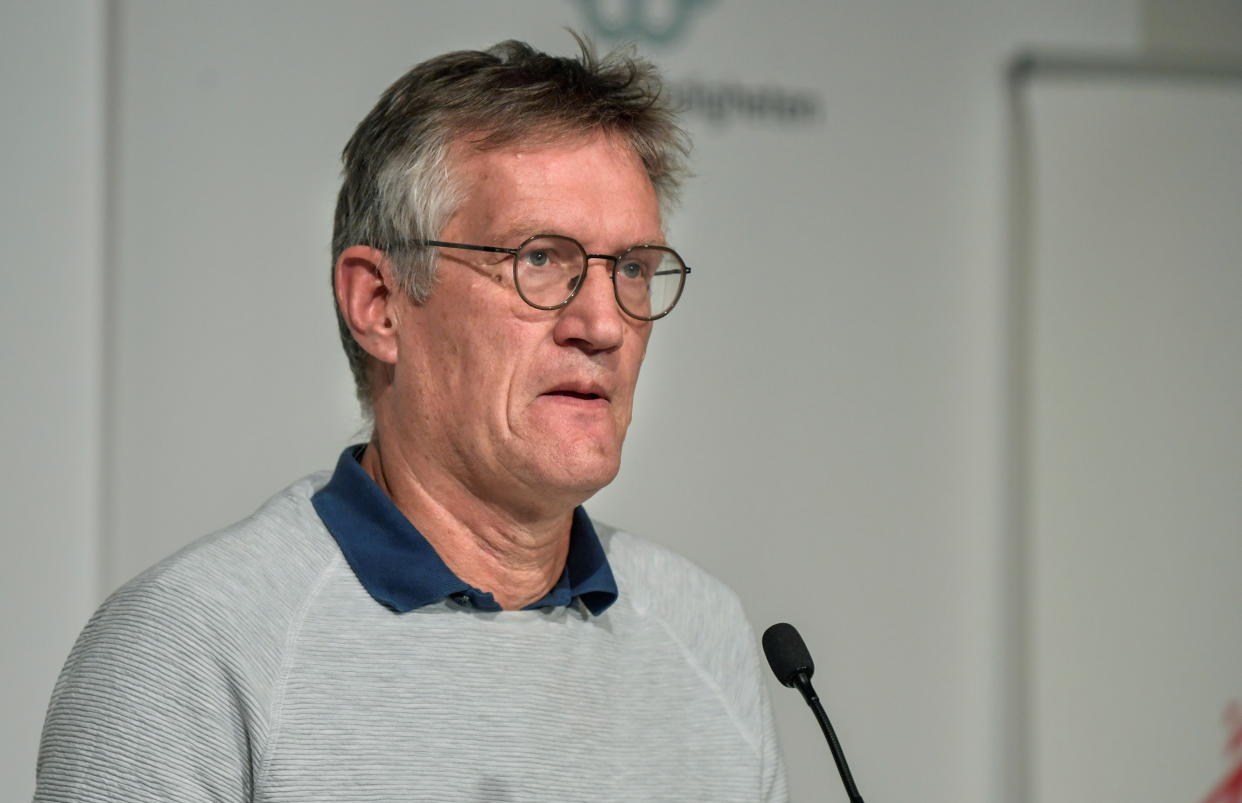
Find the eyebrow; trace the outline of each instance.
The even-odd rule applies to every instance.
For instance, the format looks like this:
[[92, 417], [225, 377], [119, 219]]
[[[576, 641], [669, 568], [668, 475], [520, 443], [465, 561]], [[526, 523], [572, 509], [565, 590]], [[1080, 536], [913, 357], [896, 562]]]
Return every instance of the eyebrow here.
[[[501, 241], [496, 244], [508, 247], [516, 247], [527, 238], [539, 234], [569, 237], [580, 242], [582, 241], [575, 233], [531, 221], [520, 221], [503, 230], [500, 234]], [[622, 248], [638, 245], [656, 245], [667, 246], [668, 244], [663, 234], [659, 233], [652, 237], [638, 240], [628, 244]]]

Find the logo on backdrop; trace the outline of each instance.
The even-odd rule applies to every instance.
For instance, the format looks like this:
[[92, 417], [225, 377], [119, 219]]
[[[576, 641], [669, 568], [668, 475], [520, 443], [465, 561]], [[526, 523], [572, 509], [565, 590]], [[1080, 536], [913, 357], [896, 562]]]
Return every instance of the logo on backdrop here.
[[679, 40], [686, 34], [691, 18], [698, 7], [711, 5], [716, 0], [667, 0], [659, 5], [665, 13], [657, 13], [646, 0], [624, 0], [622, 14], [614, 15], [605, 13], [602, 0], [577, 0], [579, 5], [593, 33], [598, 37], [610, 40], [622, 40], [651, 45], [664, 46]]
[[[742, 81], [703, 79], [679, 80], [671, 77], [666, 84], [672, 102], [689, 117], [698, 117], [717, 127], [742, 121], [783, 127], [802, 126], [822, 121], [822, 95], [816, 90], [767, 85], [759, 86]], [[717, 0], [576, 0], [590, 35], [606, 41], [625, 42], [661, 49], [682, 45], [691, 35], [692, 22], [702, 10], [713, 6]]]
[[1242, 803], [1242, 705], [1233, 700], [1226, 709], [1223, 719], [1227, 732], [1224, 753], [1230, 764], [1230, 769], [1212, 792], [1204, 799], [1202, 803]]

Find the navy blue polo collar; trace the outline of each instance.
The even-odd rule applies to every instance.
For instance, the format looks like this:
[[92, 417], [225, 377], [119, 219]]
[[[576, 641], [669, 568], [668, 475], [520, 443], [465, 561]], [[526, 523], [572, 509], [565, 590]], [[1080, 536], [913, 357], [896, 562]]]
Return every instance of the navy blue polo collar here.
[[[312, 497], [312, 503], [359, 580], [373, 598], [388, 607], [402, 613], [446, 599], [468, 600], [476, 608], [487, 611], [502, 610], [490, 593], [474, 588], [456, 576], [422, 535], [358, 463], [366, 445], [354, 445], [343, 451], [330, 481]], [[603, 547], [585, 510], [580, 506], [574, 510], [566, 565], [556, 585], [542, 598], [529, 605], [527, 609], [568, 605], [578, 598], [593, 615], [600, 615], [618, 598], [618, 590]]]

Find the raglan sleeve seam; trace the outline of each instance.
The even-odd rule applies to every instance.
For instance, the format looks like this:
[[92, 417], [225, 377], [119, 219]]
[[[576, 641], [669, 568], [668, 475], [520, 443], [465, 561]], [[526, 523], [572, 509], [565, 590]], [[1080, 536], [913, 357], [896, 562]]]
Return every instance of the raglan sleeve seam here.
[[270, 773], [272, 758], [283, 724], [283, 712], [289, 677], [295, 660], [298, 645], [306, 618], [326, 585], [342, 564], [342, 557], [338, 552], [324, 567], [294, 613], [286, 630], [267, 714], [269, 726], [253, 785], [256, 792], [263, 787]]
[[754, 754], [759, 764], [763, 763], [762, 747], [756, 740], [751, 728], [746, 727], [717, 680], [701, 663], [684, 641], [662, 617], [648, 611], [647, 616], [655, 620], [677, 647], [687, 662], [719, 701], [726, 712], [732, 725]]

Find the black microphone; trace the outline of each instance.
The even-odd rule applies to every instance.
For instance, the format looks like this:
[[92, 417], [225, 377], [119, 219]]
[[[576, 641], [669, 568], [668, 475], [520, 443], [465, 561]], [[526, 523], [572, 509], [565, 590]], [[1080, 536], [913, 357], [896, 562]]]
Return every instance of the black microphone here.
[[814, 671], [814, 663], [802, 638], [794, 626], [787, 623], [777, 623], [768, 628], [763, 635], [762, 642], [767, 659], [777, 679], [786, 687], [797, 687], [815, 715], [827, 741], [849, 799], [850, 803], [864, 803], [851, 774], [839, 741], [823, 707], [810, 681]]

